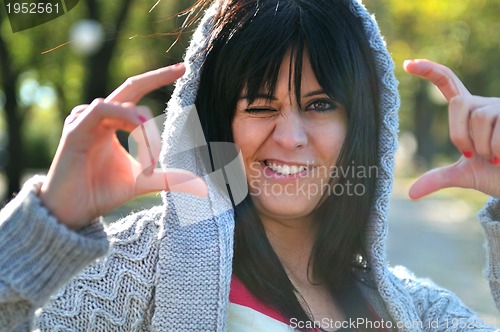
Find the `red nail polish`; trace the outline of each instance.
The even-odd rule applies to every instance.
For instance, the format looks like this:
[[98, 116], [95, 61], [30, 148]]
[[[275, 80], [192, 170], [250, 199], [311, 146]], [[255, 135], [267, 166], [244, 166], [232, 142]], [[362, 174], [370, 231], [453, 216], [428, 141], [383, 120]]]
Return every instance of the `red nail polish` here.
[[144, 116], [140, 115], [138, 115], [138, 117], [141, 122], [141, 123], [145, 123], [147, 120]]
[[495, 165], [498, 166], [500, 165], [500, 158], [499, 158], [495, 156], [490, 160], [489, 161], [490, 163]]
[[462, 153], [464, 157], [469, 159], [470, 158], [472, 157], [472, 152], [466, 151], [462, 151]]

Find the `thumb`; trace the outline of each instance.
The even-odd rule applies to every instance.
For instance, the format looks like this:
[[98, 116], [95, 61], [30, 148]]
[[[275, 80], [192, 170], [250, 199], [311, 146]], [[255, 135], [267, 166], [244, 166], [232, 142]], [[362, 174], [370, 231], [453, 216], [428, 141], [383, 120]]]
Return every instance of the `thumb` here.
[[136, 179], [136, 189], [139, 195], [148, 193], [161, 191], [164, 190], [176, 192], [181, 192], [191, 194], [203, 198], [207, 197], [208, 193], [208, 189], [206, 184], [202, 179], [191, 172], [179, 169], [167, 169], [164, 171], [159, 171], [155, 169], [153, 173], [150, 169], [145, 169]]
[[430, 170], [422, 175], [414, 182], [409, 191], [409, 197], [414, 200], [418, 199], [442, 189], [452, 187], [467, 187], [467, 177], [464, 176], [460, 170], [457, 163], [455, 164]]

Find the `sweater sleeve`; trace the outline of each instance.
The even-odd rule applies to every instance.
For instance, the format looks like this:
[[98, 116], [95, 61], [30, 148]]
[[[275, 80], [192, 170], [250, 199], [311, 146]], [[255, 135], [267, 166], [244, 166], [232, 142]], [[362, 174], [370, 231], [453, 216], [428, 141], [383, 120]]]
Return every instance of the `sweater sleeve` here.
[[40, 176], [36, 176], [25, 184], [19, 194], [0, 211], [0, 331], [27, 331], [31, 329], [34, 312], [48, 301], [50, 295], [66, 283], [81, 270], [96, 258], [105, 254], [108, 248], [108, 240], [101, 223], [96, 221], [78, 232], [73, 231], [58, 222], [41, 203], [37, 195], [44, 178]]
[[107, 227], [106, 231], [111, 244], [111, 248], [106, 256], [89, 265], [80, 273], [51, 297], [50, 301], [37, 313], [34, 326], [43, 332], [72, 331], [104, 331], [108, 332], [129, 331], [149, 331], [155, 308], [155, 287], [157, 278], [158, 244], [161, 216], [164, 210], [161, 205], [148, 210], [143, 210], [127, 216]]
[[393, 274], [403, 283], [411, 298], [420, 318], [420, 322], [403, 322], [405, 327], [412, 331], [414, 330], [458, 332], [468, 331], [483, 332], [487, 332], [498, 331], [498, 329], [486, 323], [473, 311], [468, 307], [452, 292], [435, 284], [432, 280], [424, 278], [417, 278], [409, 271], [403, 267], [399, 266], [392, 269]]
[[500, 312], [500, 199], [496, 198], [490, 198], [490, 199], [485, 206], [479, 213], [480, 223], [483, 228], [486, 240], [485, 246], [487, 259], [487, 264], [484, 273], [489, 283], [493, 298], [497, 308]]

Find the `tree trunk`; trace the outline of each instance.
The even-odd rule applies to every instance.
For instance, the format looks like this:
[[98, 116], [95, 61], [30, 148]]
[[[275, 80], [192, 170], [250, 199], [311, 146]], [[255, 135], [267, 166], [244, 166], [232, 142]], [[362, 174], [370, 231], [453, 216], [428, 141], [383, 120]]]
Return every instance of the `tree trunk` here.
[[6, 190], [4, 200], [10, 199], [12, 195], [20, 190], [21, 178], [22, 174], [25, 169], [24, 142], [21, 131], [22, 123], [22, 118], [17, 111], [16, 92], [15, 87], [16, 85], [14, 81], [13, 84], [4, 85], [6, 98], [5, 109], [8, 131], [7, 160], [5, 169], [7, 181]]
[[22, 138], [21, 129], [23, 117], [19, 114], [16, 94], [16, 90], [19, 74], [12, 67], [11, 57], [4, 40], [0, 33], [0, 81], [3, 86], [3, 90], [5, 94], [5, 104], [4, 108], [6, 116], [6, 120], [8, 133], [7, 154], [7, 160], [5, 169], [7, 182], [6, 189], [3, 201], [9, 199], [14, 193], [18, 192], [20, 188], [21, 176], [25, 168], [25, 164], [23, 148], [24, 147]]
[[[111, 36], [107, 36], [106, 41], [100, 50], [95, 54], [88, 58], [88, 63], [86, 72], [84, 94], [84, 103], [90, 103], [93, 99], [101, 97], [104, 98], [108, 93], [109, 69], [116, 47], [119, 37], [120, 32], [125, 22], [133, 0], [124, 0], [114, 23], [115, 33]], [[95, 1], [89, 0], [87, 6], [89, 9], [89, 19], [99, 20], [100, 13]]]

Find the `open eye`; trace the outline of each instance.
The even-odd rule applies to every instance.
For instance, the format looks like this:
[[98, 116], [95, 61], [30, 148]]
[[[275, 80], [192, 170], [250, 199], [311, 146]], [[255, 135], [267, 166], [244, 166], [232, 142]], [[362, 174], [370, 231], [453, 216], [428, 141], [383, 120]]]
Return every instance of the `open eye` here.
[[305, 109], [307, 111], [326, 112], [333, 111], [338, 108], [336, 102], [330, 99], [319, 99], [321, 100], [316, 100], [307, 105]]

